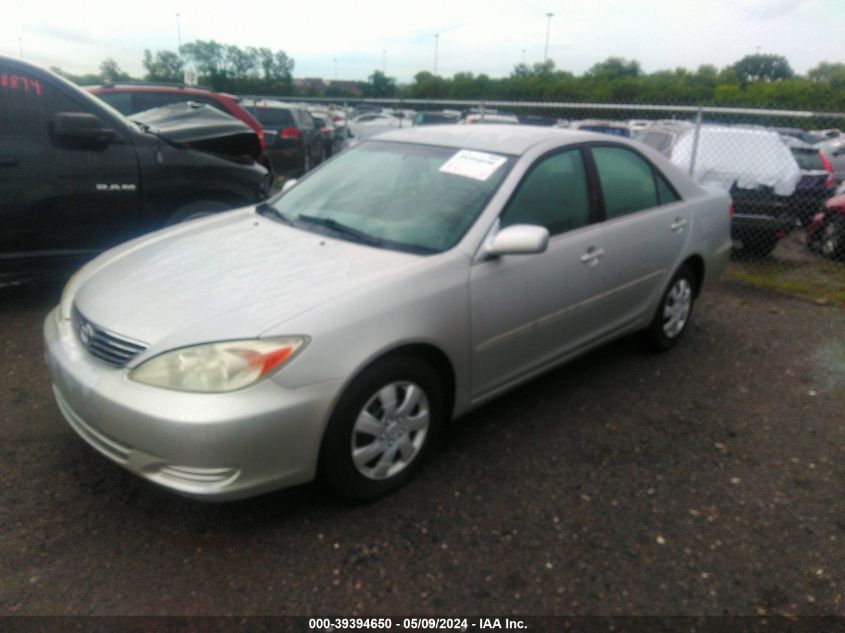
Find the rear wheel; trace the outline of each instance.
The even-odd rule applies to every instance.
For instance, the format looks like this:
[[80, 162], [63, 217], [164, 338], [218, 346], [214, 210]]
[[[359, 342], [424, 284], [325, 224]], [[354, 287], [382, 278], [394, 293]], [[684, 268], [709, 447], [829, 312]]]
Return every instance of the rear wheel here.
[[395, 357], [381, 360], [363, 372], [349, 387], [341, 398], [328, 424], [320, 454], [319, 475], [322, 482], [338, 495], [348, 500], [358, 502], [374, 500], [404, 485], [419, 468], [434, 442], [445, 415], [443, 390], [437, 375], [428, 364], [415, 357]]
[[833, 259], [841, 259], [845, 254], [845, 221], [839, 218], [831, 218], [820, 230], [820, 251], [826, 257]]
[[645, 332], [646, 342], [652, 350], [660, 352], [668, 350], [675, 345], [687, 329], [692, 316], [696, 288], [698, 281], [694, 272], [688, 265], [683, 265], [672, 279], [665, 291], [651, 324]]

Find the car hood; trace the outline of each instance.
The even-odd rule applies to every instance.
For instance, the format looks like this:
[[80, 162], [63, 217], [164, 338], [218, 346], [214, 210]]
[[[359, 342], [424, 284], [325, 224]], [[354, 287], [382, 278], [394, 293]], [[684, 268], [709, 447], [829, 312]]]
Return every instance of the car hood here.
[[150, 131], [159, 137], [175, 145], [208, 152], [233, 156], [247, 155], [256, 158], [261, 152], [260, 142], [254, 130], [243, 122], [208, 105], [191, 102], [181, 102], [133, 114], [130, 118], [148, 127]]
[[[366, 287], [395, 276], [426, 258], [420, 256], [375, 248], [293, 228], [248, 210], [240, 210], [192, 222], [192, 231], [181, 226], [154, 233], [93, 261], [94, 270], [79, 284], [74, 296], [74, 305], [91, 322], [114, 333], [148, 344], [151, 352], [206, 341], [257, 337], [271, 328], [346, 294], [364, 291]], [[309, 334], [305, 332], [290, 332], [286, 334]]]

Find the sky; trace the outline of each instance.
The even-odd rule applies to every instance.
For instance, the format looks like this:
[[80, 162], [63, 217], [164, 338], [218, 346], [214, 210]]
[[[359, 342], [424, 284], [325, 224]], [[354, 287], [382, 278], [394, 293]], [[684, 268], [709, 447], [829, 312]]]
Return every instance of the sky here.
[[99, 0], [31, 0], [5, 4], [0, 25], [0, 55], [20, 57], [43, 67], [56, 66], [73, 73], [96, 72], [100, 62], [110, 56], [135, 77], [144, 75], [141, 61], [144, 50], [176, 49], [180, 30], [182, 43], [199, 39], [282, 50], [295, 59], [294, 76], [362, 80], [378, 69], [406, 84], [421, 70], [434, 71], [436, 33], [438, 45], [437, 72], [445, 77], [463, 71], [506, 77], [523, 58], [529, 64], [543, 60], [547, 27], [549, 34], [548, 56], [561, 69], [580, 74], [611, 55], [638, 60], [646, 72], [678, 67], [693, 69], [704, 63], [721, 68], [756, 52], [784, 55], [797, 73], [804, 73], [821, 61], [845, 62], [845, 0], [516, 0], [509, 2], [494, 0], [393, 0], [323, 0], [319, 3], [255, 0], [247, 3], [215, 0], [149, 0], [141, 4]]

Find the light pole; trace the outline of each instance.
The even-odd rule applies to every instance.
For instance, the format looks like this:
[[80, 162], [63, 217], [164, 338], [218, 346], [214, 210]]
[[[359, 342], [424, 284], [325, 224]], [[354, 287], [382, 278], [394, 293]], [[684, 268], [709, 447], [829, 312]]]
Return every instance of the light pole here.
[[177, 37], [177, 43], [178, 45], [177, 51], [181, 56], [182, 37], [181, 39], [180, 13], [177, 12], [175, 15], [176, 19]]
[[439, 34], [435, 34], [434, 37], [434, 75], [437, 75], [438, 67], [438, 54]]
[[555, 15], [551, 12], [546, 14], [547, 20], [547, 28], [545, 45], [544, 54], [544, 64], [548, 59], [548, 49], [550, 32], [551, 18]]

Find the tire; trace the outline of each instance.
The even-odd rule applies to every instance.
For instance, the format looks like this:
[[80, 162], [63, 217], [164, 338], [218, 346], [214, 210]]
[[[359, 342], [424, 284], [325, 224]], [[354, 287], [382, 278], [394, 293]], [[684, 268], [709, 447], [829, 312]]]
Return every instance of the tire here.
[[202, 199], [185, 204], [178, 208], [169, 218], [166, 224], [168, 226], [196, 219], [234, 208], [234, 206], [221, 200], [209, 199]]
[[685, 264], [676, 272], [662, 296], [652, 322], [645, 332], [645, 339], [648, 346], [652, 351], [659, 352], [667, 351], [676, 345], [688, 328], [692, 317], [695, 297], [698, 280], [692, 269]]
[[[418, 358], [397, 356], [378, 361], [359, 375], [342, 395], [330, 419], [324, 436], [319, 458], [318, 475], [321, 482], [335, 494], [349, 501], [360, 503], [375, 500], [403, 486], [418, 470], [434, 445], [445, 416], [443, 387], [435, 371], [426, 363]], [[391, 400], [400, 404], [390, 405]]]
[[819, 230], [820, 235], [819, 240], [819, 248], [822, 255], [828, 258], [836, 260], [841, 259], [845, 256], [845, 221], [839, 218], [831, 218], [828, 222], [823, 225]]
[[305, 148], [303, 159], [302, 170], [302, 175], [306, 174], [307, 172], [311, 170], [312, 165], [311, 164], [311, 157], [309, 148]]

